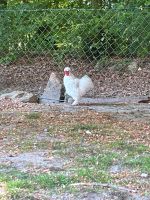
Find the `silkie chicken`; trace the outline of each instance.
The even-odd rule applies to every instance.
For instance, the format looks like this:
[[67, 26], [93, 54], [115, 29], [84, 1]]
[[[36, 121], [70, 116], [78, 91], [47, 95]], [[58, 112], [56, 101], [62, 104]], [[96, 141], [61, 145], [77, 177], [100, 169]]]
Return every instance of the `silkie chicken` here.
[[72, 97], [74, 101], [72, 104], [73, 105], [78, 105], [80, 101], [81, 97], [83, 97], [86, 93], [94, 88], [94, 85], [91, 79], [92, 78], [90, 78], [86, 75], [84, 76], [80, 79], [75, 77], [71, 72], [70, 68], [68, 67], [67, 66], [64, 70], [64, 78], [63, 80], [66, 92], [66, 94]]

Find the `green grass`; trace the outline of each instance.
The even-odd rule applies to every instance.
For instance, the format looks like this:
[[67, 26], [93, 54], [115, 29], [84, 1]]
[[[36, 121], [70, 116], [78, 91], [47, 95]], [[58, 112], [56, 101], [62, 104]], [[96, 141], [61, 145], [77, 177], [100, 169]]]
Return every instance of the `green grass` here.
[[73, 180], [74, 179], [70, 177], [62, 174], [56, 173], [58, 174], [51, 173], [53, 174], [46, 174], [30, 175], [26, 173], [20, 172], [15, 170], [11, 170], [13, 171], [3, 174], [5, 173], [0, 173], [0, 183], [6, 183], [7, 189], [12, 198], [16, 198], [24, 191], [30, 193], [40, 188], [49, 189], [70, 184]]
[[124, 165], [131, 167], [134, 169], [138, 169], [140, 171], [146, 172], [150, 173], [150, 156], [148, 154], [150, 153], [150, 149], [149, 147], [142, 144], [128, 143], [127, 142], [118, 140], [110, 144], [110, 148], [118, 151], [121, 152], [121, 156], [120, 159]]
[[43, 141], [38, 140], [40, 141], [35, 141], [31, 138], [32, 139], [28, 139], [21, 143], [20, 148], [20, 149], [22, 152], [26, 152], [39, 149], [43, 150], [48, 149], [49, 149], [50, 143], [49, 141], [41, 140]]
[[55, 141], [57, 142], [53, 142], [52, 145], [52, 149], [55, 150], [65, 150], [67, 147], [67, 143], [65, 142]]
[[104, 170], [106, 171], [112, 164], [115, 158], [116, 159], [118, 158], [118, 154], [117, 153], [107, 152], [109, 153], [98, 154], [100, 155], [89, 156], [85, 158], [82, 158], [78, 159], [79, 165], [80, 163], [83, 167], [84, 166], [92, 167], [98, 170]]
[[111, 177], [109, 174], [108, 169], [112, 164], [114, 160], [118, 158], [118, 154], [117, 153], [107, 152], [109, 153], [103, 152], [105, 153], [89, 156], [91, 155], [84, 157], [78, 158], [77, 161], [78, 164], [77, 165], [81, 168], [77, 170], [77, 176], [83, 179], [83, 180], [90, 181], [106, 183], [111, 181]]
[[78, 180], [78, 182], [97, 182], [106, 183], [111, 181], [111, 178], [107, 172], [100, 170], [96, 170], [98, 169], [93, 167], [93, 168], [84, 167], [83, 169], [83, 167], [77, 170], [76, 171], [75, 177], [76, 176]]
[[25, 173], [24, 173], [14, 170], [7, 172], [7, 175], [6, 173], [4, 174], [5, 173], [0, 173], [0, 183], [5, 183], [7, 188], [7, 190], [11, 196], [11, 199], [15, 199], [19, 198], [20, 194], [24, 192], [22, 191], [25, 191], [29, 193], [31, 193], [34, 189], [35, 188], [33, 182], [31, 180], [29, 175]]
[[66, 175], [66, 173], [62, 172], [56, 172], [58, 173], [51, 172], [50, 174], [44, 173], [33, 175], [15, 170], [9, 171], [6, 173], [0, 173], [0, 183], [5, 183], [7, 188], [7, 190], [11, 196], [12, 199], [19, 198], [19, 196], [23, 194], [23, 193], [27, 193], [29, 194], [37, 190], [41, 189], [52, 190], [52, 189], [61, 187], [63, 188], [73, 183], [77, 183], [87, 181], [93, 182], [92, 181], [103, 182], [107, 182], [111, 181], [109, 176], [106, 172], [102, 171], [97, 171], [96, 169], [80, 168], [81, 169], [76, 169], [72, 175]]
[[87, 131], [87, 130], [92, 132], [92, 134], [108, 136], [109, 135], [118, 134], [123, 136], [126, 134], [119, 128], [117, 128], [112, 125], [114, 124], [108, 123], [104, 123], [100, 124], [77, 124], [73, 126], [72, 125], [71, 131], [74, 132]]
[[28, 119], [39, 119], [40, 117], [40, 113], [36, 112], [33, 112], [26, 115], [27, 120]]
[[127, 158], [124, 164], [130, 167], [135, 168], [142, 172], [145, 172], [150, 173], [150, 156], [148, 155], [144, 155], [146, 156], [140, 156], [132, 158]]
[[20, 147], [23, 152], [26, 152], [34, 149], [34, 147], [32, 139], [28, 140], [24, 140], [26, 141], [22, 142]]
[[128, 143], [125, 141], [120, 140], [113, 142], [110, 144], [110, 148], [111, 148], [122, 151], [126, 151], [128, 154], [129, 155], [133, 156], [132, 155], [140, 154], [150, 151], [150, 148], [149, 147], [142, 144], [138, 144]]
[[94, 130], [99, 128], [98, 125], [94, 124], [77, 124], [72, 127], [72, 131], [85, 130]]
[[64, 186], [65, 186], [73, 182], [73, 178], [62, 174], [56, 173], [58, 174], [43, 174], [36, 176], [33, 177], [33, 181], [39, 185], [40, 185], [41, 188], [47, 189], [51, 189], [55, 187]]
[[51, 126], [49, 127], [48, 127], [47, 131], [48, 135], [51, 135], [49, 136], [54, 135], [55, 135], [55, 130], [56, 132], [55, 128], [56, 130], [55, 126]]
[[50, 190], [54, 188], [67, 186], [68, 185], [70, 184], [78, 181], [77, 176], [78, 175], [72, 176], [68, 176], [64, 174], [60, 173], [56, 173], [46, 174], [45, 173], [34, 175], [30, 175], [26, 173], [20, 172], [16, 170], [13, 170], [7, 173], [0, 173], [0, 183], [5, 183], [8, 191], [12, 198], [13, 199], [18, 198], [21, 193], [26, 192], [30, 193], [37, 190], [41, 188], [44, 189], [48, 189]]

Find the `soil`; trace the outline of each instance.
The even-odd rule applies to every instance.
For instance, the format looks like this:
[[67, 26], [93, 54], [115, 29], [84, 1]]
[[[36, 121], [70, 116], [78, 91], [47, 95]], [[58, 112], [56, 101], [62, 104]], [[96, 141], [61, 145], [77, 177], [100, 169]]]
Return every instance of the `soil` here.
[[[52, 72], [55, 72], [62, 82], [63, 76], [63, 68], [66, 66], [70, 66], [73, 72], [76, 76], [80, 77], [86, 74], [90, 76], [93, 81], [95, 86], [94, 90], [89, 93], [88, 96], [97, 98], [102, 97], [114, 97], [137, 96], [141, 96], [150, 95], [150, 58], [140, 59], [133, 59], [125, 64], [127, 59], [120, 59], [114, 58], [107, 61], [107, 64], [100, 63], [99, 65], [93, 62], [87, 62], [87, 60], [67, 59], [60, 63], [57, 63], [52, 59], [48, 57], [33, 57], [31, 58], [23, 58], [14, 63], [7, 65], [0, 65], [0, 93], [3, 93], [7, 91], [18, 90], [23, 90], [28, 92], [32, 92], [36, 94], [41, 94], [43, 91]], [[128, 67], [133, 60], [136, 64], [137, 68]]]

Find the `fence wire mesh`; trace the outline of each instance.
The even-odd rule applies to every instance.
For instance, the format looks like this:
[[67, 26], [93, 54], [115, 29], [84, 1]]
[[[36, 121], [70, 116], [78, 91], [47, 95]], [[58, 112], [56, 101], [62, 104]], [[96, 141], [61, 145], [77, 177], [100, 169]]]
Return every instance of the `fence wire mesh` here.
[[[44, 71], [46, 65], [48, 65], [52, 70], [61, 72], [64, 67], [69, 65], [78, 72], [87, 73], [93, 76], [94, 80], [97, 81], [97, 88], [100, 88], [100, 73], [103, 70], [114, 69], [121, 71], [127, 69], [127, 66], [135, 59], [144, 59], [149, 57], [150, 43], [150, 14], [147, 9], [139, 10], [101, 10], [91, 9], [87, 10], [83, 9], [74, 9], [70, 10], [66, 9], [51, 9], [47, 10], [0, 10], [0, 52], [1, 76], [6, 69], [4, 66], [13, 64], [18, 62], [22, 65], [26, 66], [35, 62], [35, 67], [32, 74], [28, 75], [28, 81], [23, 82], [23, 73], [21, 74], [23, 85], [28, 84], [29, 80], [31, 85], [33, 81], [31, 75], [40, 69], [44, 73], [38, 73], [42, 80], [48, 79], [50, 70]], [[14, 75], [14, 78], [10, 77], [1, 82], [7, 82], [7, 85], [11, 84], [12, 79], [17, 82], [17, 75]], [[106, 91], [106, 87], [102, 87], [95, 92], [95, 95], [99, 95]], [[9, 74], [13, 74], [15, 72], [10, 70]], [[111, 85], [113, 81], [111, 80], [108, 85]], [[26, 68], [26, 72], [31, 69]], [[17, 72], [19, 70], [17, 66], [16, 68]], [[143, 89], [141, 89], [140, 94], [142, 93]], [[130, 69], [134, 69], [134, 65]], [[150, 89], [148, 88], [145, 93]]]

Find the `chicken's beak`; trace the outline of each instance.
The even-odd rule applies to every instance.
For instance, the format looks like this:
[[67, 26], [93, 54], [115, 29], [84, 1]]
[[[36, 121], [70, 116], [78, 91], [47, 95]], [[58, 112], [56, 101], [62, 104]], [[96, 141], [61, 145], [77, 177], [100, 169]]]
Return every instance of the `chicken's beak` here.
[[64, 75], [69, 76], [69, 71], [64, 71]]

